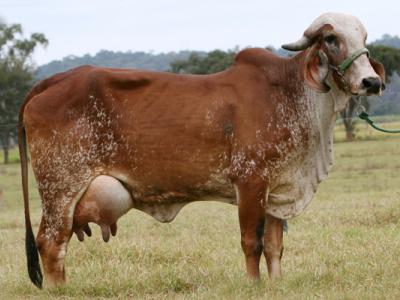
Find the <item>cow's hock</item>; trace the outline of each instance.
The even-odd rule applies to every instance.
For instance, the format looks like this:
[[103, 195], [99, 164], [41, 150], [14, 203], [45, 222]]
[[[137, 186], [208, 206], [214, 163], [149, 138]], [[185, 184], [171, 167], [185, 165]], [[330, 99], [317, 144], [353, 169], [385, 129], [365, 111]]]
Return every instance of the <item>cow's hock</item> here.
[[130, 194], [122, 184], [122, 183], [113, 177], [102, 175], [95, 178], [91, 183], [83, 196], [76, 205], [73, 221], [73, 230], [76, 234], [79, 241], [84, 241], [84, 232], [89, 236], [91, 236], [91, 231], [88, 224], [91, 222], [98, 224], [101, 229], [103, 240], [107, 243], [110, 237], [110, 233], [114, 236], [116, 235], [117, 227], [117, 220], [133, 207], [133, 202]]

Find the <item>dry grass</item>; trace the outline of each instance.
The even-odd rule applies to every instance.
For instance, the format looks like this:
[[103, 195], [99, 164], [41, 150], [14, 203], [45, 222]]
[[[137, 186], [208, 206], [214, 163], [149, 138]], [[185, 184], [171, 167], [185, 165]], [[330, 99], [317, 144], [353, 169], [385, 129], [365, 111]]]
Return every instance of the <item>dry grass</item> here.
[[[212, 202], [191, 204], [184, 208], [172, 224], [161, 224], [141, 212], [132, 211], [119, 222], [119, 234], [107, 244], [102, 242], [98, 228], [94, 228], [95, 236], [80, 244], [74, 236], [69, 246], [66, 264], [69, 281], [67, 286], [59, 289], [37, 290], [29, 281], [25, 266], [23, 213], [18, 164], [0, 165], [0, 189], [4, 189], [0, 212], [0, 299], [34, 298], [38, 299], [63, 298], [112, 298], [163, 299], [243, 299], [400, 299], [400, 137], [365, 133], [360, 126], [359, 136], [367, 140], [335, 144], [336, 162], [329, 179], [321, 185], [316, 197], [306, 211], [299, 217], [289, 222], [289, 233], [285, 235], [285, 249], [283, 261], [284, 279], [272, 282], [266, 278], [266, 266], [262, 265], [263, 280], [257, 284], [248, 281], [245, 276], [244, 261], [239, 242], [239, 230], [236, 207]], [[40, 202], [31, 176], [30, 180], [31, 208], [34, 227], [37, 228], [40, 216]], [[338, 130], [337, 141], [343, 132]]]

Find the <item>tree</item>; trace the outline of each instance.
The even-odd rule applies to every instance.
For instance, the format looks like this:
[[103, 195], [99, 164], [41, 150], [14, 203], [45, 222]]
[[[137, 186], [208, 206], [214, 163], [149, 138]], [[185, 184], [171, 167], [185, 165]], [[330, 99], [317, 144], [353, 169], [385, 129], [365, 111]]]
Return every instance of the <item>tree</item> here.
[[16, 136], [16, 125], [18, 118], [19, 108], [23, 101], [25, 95], [31, 87], [33, 83], [33, 69], [31, 60], [31, 56], [37, 45], [47, 46], [48, 41], [44, 35], [40, 33], [32, 33], [29, 38], [24, 38], [21, 25], [17, 24], [8, 25], [2, 22], [0, 25], [0, 125], [0, 145], [3, 149], [4, 155], [4, 164], [9, 162], [8, 154], [10, 146], [10, 142], [11, 138]]
[[354, 112], [357, 107], [359, 103], [368, 110], [369, 106], [369, 104], [368, 100], [366, 96], [352, 96], [347, 104], [345, 109], [344, 110], [340, 112], [340, 114], [342, 118], [345, 129], [346, 135], [346, 140], [349, 141], [353, 141], [355, 137], [354, 131], [355, 127], [355, 123], [353, 117]]
[[[383, 64], [385, 68], [386, 84], [390, 83], [390, 80], [394, 73], [400, 71], [400, 49], [393, 48], [388, 46], [372, 44], [367, 46], [370, 52], [370, 56], [377, 60]], [[353, 118], [354, 111], [357, 107], [357, 103], [361, 100], [362, 105], [367, 108], [369, 107], [369, 103], [367, 97], [363, 96], [361, 97], [353, 96], [348, 103], [345, 109], [340, 113], [343, 119], [343, 123], [345, 127], [346, 135], [346, 140], [351, 142], [354, 138], [354, 123]]]
[[367, 48], [369, 49], [371, 57], [372, 57], [380, 62], [384, 65], [385, 69], [386, 76], [386, 80], [389, 81], [392, 76], [394, 72], [400, 72], [400, 50], [392, 47], [380, 45], [368, 45]]
[[225, 51], [219, 50], [215, 50], [203, 55], [196, 53], [192, 53], [187, 60], [178, 60], [172, 63], [171, 64], [171, 71], [175, 73], [194, 74], [209, 74], [218, 72], [222, 71], [226, 69], [233, 64], [234, 58], [236, 52], [233, 50]]

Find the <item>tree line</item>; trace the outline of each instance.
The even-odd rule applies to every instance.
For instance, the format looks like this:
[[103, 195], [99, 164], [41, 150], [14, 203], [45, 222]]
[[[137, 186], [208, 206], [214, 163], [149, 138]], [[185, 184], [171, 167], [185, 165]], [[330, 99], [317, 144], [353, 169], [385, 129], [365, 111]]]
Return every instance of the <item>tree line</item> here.
[[[156, 53], [139, 51], [140, 52], [125, 52], [117, 51], [101, 50], [94, 55], [86, 54], [82, 56], [77, 56], [71, 55], [59, 60], [55, 60], [48, 63], [37, 68], [35, 76], [38, 79], [42, 79], [50, 76], [56, 73], [62, 72], [86, 64], [97, 66], [121, 68], [132, 68], [145, 69], [157, 71], [165, 71], [170, 68], [170, 64], [177, 60], [185, 60], [194, 52], [187, 50], [176, 52], [161, 53], [157, 54]], [[200, 55], [206, 55], [206, 52], [196, 51]]]

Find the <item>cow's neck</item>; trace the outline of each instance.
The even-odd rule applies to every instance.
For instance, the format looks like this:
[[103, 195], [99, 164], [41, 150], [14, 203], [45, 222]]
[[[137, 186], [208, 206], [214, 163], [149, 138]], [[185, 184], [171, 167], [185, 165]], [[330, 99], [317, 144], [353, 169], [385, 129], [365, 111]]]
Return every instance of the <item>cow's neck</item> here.
[[330, 74], [326, 80], [327, 84], [331, 87], [331, 89], [328, 93], [319, 95], [324, 95], [327, 97], [325, 98], [330, 98], [333, 103], [334, 107], [334, 112], [332, 113], [337, 113], [345, 109], [347, 104], [350, 99], [350, 96], [338, 88], [331, 74]]
[[292, 115], [295, 119], [290, 121], [292, 126], [297, 126], [298, 131], [294, 130], [293, 132], [301, 132], [300, 139], [292, 139], [297, 143], [295, 147], [296, 151], [292, 151], [292, 160], [287, 160], [287, 165], [279, 168], [280, 173], [271, 183], [271, 187], [268, 198], [267, 212], [278, 218], [285, 219], [291, 218], [301, 213], [313, 197], [320, 182], [326, 178], [333, 162], [333, 134], [337, 113], [344, 108], [348, 100], [349, 96], [337, 89], [331, 77], [325, 82], [333, 88], [327, 93], [319, 93], [310, 88], [304, 79], [303, 69], [306, 53], [304, 52], [292, 58], [279, 60], [281, 72], [276, 75], [268, 72], [269, 79], [276, 80], [272, 83], [282, 86], [283, 102], [290, 107], [295, 107], [296, 114], [286, 114], [282, 121], [287, 121], [287, 116]]
[[349, 99], [349, 95], [338, 89], [334, 83], [333, 79], [330, 76], [327, 80], [328, 85], [331, 86], [331, 90], [327, 93], [320, 93], [316, 92], [307, 86], [305, 88], [309, 103], [314, 106], [315, 109], [310, 109], [310, 118], [313, 124], [311, 130], [314, 136], [318, 138], [311, 142], [310, 145], [313, 149], [310, 159], [314, 160], [316, 171], [316, 181], [319, 182], [327, 177], [328, 173], [333, 162], [333, 144], [334, 128], [336, 121], [337, 113], [344, 109]]
[[306, 152], [309, 153], [306, 164], [310, 163], [315, 166], [316, 174], [316, 179], [318, 183], [326, 177], [333, 161], [333, 134], [337, 113], [345, 108], [350, 96], [338, 88], [332, 76], [328, 75], [326, 82], [332, 89], [326, 93], [319, 93], [312, 89], [305, 81], [303, 74], [304, 66], [307, 52], [305, 51], [294, 57], [280, 62], [282, 63], [281, 82], [283, 89], [294, 93], [294, 101], [299, 101], [298, 106], [302, 114], [306, 115], [307, 122], [301, 121], [301, 122], [310, 124]]

